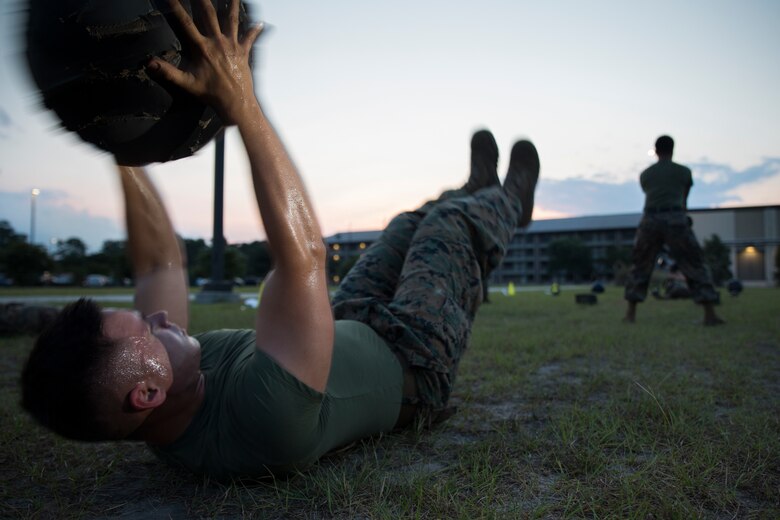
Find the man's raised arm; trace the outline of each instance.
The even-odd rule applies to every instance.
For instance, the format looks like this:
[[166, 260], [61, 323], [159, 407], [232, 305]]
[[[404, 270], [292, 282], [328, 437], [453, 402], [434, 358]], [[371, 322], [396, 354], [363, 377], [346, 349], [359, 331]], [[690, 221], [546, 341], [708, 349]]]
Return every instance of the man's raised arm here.
[[231, 0], [228, 12], [222, 14], [222, 26], [210, 1], [203, 0], [198, 4], [203, 13], [201, 27], [197, 27], [178, 0], [171, 0], [171, 7], [187, 38], [195, 49], [196, 58], [190, 70], [182, 71], [157, 58], [149, 64], [152, 70], [212, 105], [226, 124], [237, 125], [247, 150], [256, 197], [275, 267], [267, 280], [256, 320], [258, 348], [268, 354], [302, 382], [319, 391], [324, 389], [329, 375], [334, 331], [325, 271], [326, 255], [319, 225], [301, 179], [277, 134], [265, 116], [255, 96], [251, 70], [248, 61], [249, 51], [262, 30], [259, 26], [252, 29], [241, 39], [238, 35], [238, 0]]
[[181, 327], [186, 329], [188, 325], [188, 294], [186, 264], [178, 240], [175, 235], [169, 216], [157, 191], [143, 168], [136, 167], [118, 166], [124, 196], [127, 232], [128, 236], [128, 249], [136, 283], [134, 307], [145, 315], [162, 310], [167, 311], [169, 319]]

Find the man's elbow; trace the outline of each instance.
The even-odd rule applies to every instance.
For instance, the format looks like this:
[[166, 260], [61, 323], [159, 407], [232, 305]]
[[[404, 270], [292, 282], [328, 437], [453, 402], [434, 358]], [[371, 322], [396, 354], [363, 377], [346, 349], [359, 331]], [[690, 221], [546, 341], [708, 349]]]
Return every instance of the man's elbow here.
[[275, 263], [275, 270], [287, 270], [301, 272], [311, 272], [325, 269], [327, 251], [326, 247], [322, 241], [307, 241], [296, 244], [295, 248], [289, 248], [285, 251], [281, 251]]
[[311, 262], [312, 270], [324, 270], [326, 266], [327, 254], [327, 248], [323, 240], [314, 240], [309, 244], [308, 251], [308, 256]]

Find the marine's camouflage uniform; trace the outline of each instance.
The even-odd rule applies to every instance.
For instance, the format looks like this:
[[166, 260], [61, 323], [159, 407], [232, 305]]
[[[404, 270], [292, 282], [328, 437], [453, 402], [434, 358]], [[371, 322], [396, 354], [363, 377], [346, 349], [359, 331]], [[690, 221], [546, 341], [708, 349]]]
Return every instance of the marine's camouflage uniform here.
[[460, 189], [447, 192], [438, 200], [427, 203], [416, 211], [403, 213], [393, 219], [379, 238], [363, 255], [345, 278], [333, 298], [335, 319], [352, 319], [368, 324], [392, 346], [413, 372], [417, 385], [417, 398], [405, 400], [429, 411], [442, 411], [450, 396], [459, 362], [469, 342], [473, 320], [483, 297], [483, 278], [501, 262], [520, 216], [520, 203], [509, 196], [497, 185], [469, 195]]
[[633, 267], [623, 296], [626, 300], [632, 302], [641, 302], [645, 300], [650, 279], [658, 256], [664, 244], [668, 246], [670, 254], [685, 277], [693, 299], [697, 303], [718, 302], [718, 295], [714, 288], [709, 271], [704, 263], [702, 250], [691, 228], [690, 222], [685, 212], [681, 210], [674, 211], [645, 212], [639, 224], [632, 253]]
[[59, 312], [57, 308], [44, 306], [32, 305], [28, 305], [20, 303], [7, 303], [5, 304], [0, 304], [0, 334], [36, 334], [41, 332], [48, 324], [52, 322]]

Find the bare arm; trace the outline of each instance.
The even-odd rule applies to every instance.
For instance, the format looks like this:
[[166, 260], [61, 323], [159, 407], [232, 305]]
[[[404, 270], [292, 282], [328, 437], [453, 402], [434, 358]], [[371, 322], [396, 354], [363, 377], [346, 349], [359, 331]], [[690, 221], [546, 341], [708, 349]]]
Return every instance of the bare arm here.
[[186, 267], [184, 258], [169, 217], [160, 197], [144, 169], [136, 167], [118, 166], [124, 196], [128, 242], [128, 248], [136, 282], [135, 307], [145, 315], [162, 310], [167, 311], [170, 320], [186, 329], [188, 325], [188, 296]]
[[182, 71], [156, 58], [149, 66], [166, 78], [212, 105], [225, 123], [238, 125], [248, 156], [257, 203], [267, 235], [270, 250], [275, 262], [275, 269], [268, 277], [256, 320], [258, 348], [268, 354], [304, 383], [317, 390], [324, 390], [330, 370], [334, 329], [327, 287], [325, 253], [320, 228], [302, 181], [277, 134], [265, 116], [255, 96], [251, 70], [248, 64], [249, 51], [262, 28], [256, 27], [240, 40], [237, 33], [238, 17], [238, 0], [232, 0], [228, 12], [222, 15], [222, 28], [210, 1], [201, 0], [200, 7], [204, 14], [202, 27], [197, 28], [177, 0], [172, 0], [171, 5], [187, 36], [201, 54], [190, 71]]

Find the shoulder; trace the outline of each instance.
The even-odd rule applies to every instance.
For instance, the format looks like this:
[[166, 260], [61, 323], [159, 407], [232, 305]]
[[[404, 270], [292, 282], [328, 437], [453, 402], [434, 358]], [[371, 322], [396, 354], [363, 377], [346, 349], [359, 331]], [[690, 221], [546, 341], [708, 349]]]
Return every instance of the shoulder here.
[[643, 170], [640, 175], [640, 180], [644, 181], [648, 178], [653, 176], [658, 169], [658, 163], [654, 163]]
[[255, 331], [251, 329], [219, 329], [193, 335], [201, 346], [201, 370], [208, 370], [229, 365], [233, 360], [250, 355], [255, 349]]
[[658, 161], [654, 162], [648, 166], [643, 170], [642, 174], [650, 174], [659, 170], [660, 170], [664, 169], [664, 165], [665, 163], [661, 161]]
[[675, 170], [678, 176], [679, 175], [687, 181], [692, 181], [692, 170], [688, 167], [678, 163], [671, 163]]
[[680, 171], [691, 173], [691, 169], [688, 167], [679, 163], [673, 162], [669, 163], [676, 169]]

